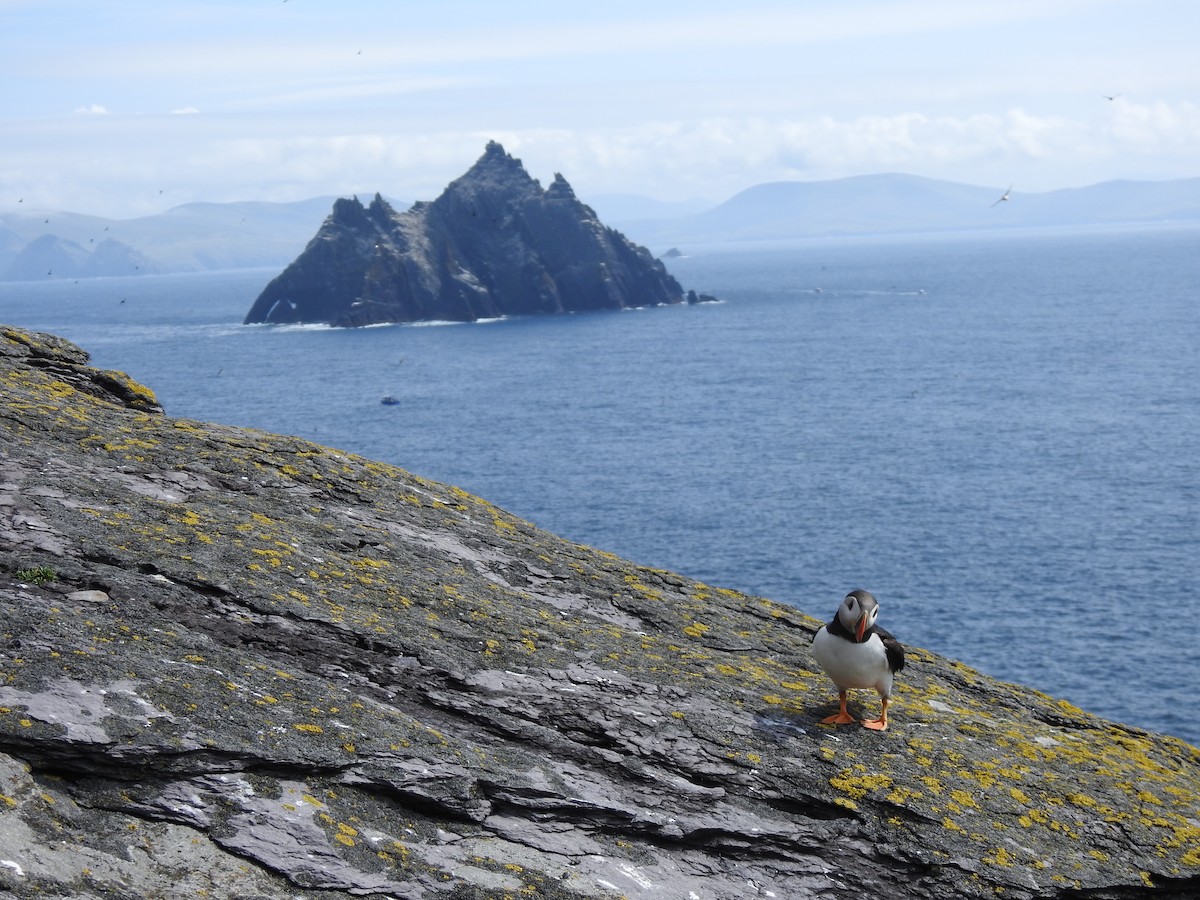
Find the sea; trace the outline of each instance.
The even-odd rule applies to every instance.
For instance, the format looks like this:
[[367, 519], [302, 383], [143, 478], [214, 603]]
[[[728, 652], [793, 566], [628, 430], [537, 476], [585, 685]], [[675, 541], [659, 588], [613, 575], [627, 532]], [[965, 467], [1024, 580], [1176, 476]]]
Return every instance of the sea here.
[[155, 391], [168, 414], [298, 435], [460, 486], [547, 530], [644, 564], [786, 603], [828, 620], [847, 591], [864, 587], [879, 598], [882, 624], [906, 644], [943, 654], [1004, 680], [1030, 686], [1105, 717], [1200, 743], [1200, 223], [1119, 229], [1024, 230], [694, 246], [667, 264], [684, 287], [716, 295], [720, 303], [558, 316], [345, 329], [240, 324], [274, 270], [260, 269], [157, 276], [0, 284], [0, 322], [57, 333], [85, 347], [98, 367], [123, 370]]

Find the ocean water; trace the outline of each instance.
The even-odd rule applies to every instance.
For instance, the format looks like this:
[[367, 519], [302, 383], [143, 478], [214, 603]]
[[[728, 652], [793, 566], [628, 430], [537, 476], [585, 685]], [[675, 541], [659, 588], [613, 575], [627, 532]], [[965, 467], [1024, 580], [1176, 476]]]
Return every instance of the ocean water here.
[[241, 326], [241, 319], [274, 271], [256, 270], [176, 276], [0, 284], [0, 321], [62, 334], [87, 348], [98, 366], [123, 370], [155, 390], [169, 414], [290, 433], [394, 463], [427, 477], [454, 483], [548, 530], [643, 563], [778, 600], [828, 619], [847, 590], [866, 587], [881, 601], [881, 623], [906, 643], [949, 655], [1003, 679], [1027, 684], [1102, 715], [1200, 744], [1200, 594], [1200, 289], [1200, 227], [1129, 231], [1023, 232], [698, 247], [668, 264], [684, 286], [721, 296], [722, 304], [488, 322], [339, 330], [320, 327]]

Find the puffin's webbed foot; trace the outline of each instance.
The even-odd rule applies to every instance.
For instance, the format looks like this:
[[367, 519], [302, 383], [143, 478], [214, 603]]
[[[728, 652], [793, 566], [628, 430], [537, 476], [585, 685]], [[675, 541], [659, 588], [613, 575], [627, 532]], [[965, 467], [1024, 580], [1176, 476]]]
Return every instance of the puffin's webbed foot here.
[[832, 724], [837, 725], [854, 723], [856, 720], [847, 713], [838, 713], [824, 718], [820, 720], [820, 724]]
[[848, 692], [839, 692], [839, 712], [820, 720], [820, 724], [830, 724], [837, 725], [854, 723], [856, 721], [848, 712], [847, 708], [848, 696]]
[[877, 731], [883, 731], [887, 730], [888, 724], [887, 714], [888, 700], [884, 697], [882, 701], [880, 718], [873, 720], [864, 719], [861, 723], [863, 727]]

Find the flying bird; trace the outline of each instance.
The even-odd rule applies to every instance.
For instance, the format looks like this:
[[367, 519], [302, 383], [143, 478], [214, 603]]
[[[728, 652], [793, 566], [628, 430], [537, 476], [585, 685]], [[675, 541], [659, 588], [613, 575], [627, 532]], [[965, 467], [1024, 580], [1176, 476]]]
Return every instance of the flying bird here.
[[881, 710], [879, 719], [863, 719], [860, 724], [869, 729], [883, 731], [888, 727], [887, 712], [893, 684], [893, 675], [905, 668], [904, 648], [891, 633], [874, 624], [878, 614], [878, 603], [872, 594], [864, 590], [854, 590], [844, 598], [832, 621], [820, 628], [813, 639], [812, 648], [814, 658], [837, 688], [839, 695], [839, 712], [821, 720], [822, 724], [848, 724], [856, 721], [847, 711], [848, 691], [855, 689], [874, 689], [881, 697]]
[[1011, 183], [1009, 187], [991, 206], [994, 207], [1002, 202], [1009, 201], [1013, 185]]
[[1113, 95], [1103, 95], [1106, 100], [1110, 101], [1114, 101], [1117, 97], [1122, 96], [1120, 92]]

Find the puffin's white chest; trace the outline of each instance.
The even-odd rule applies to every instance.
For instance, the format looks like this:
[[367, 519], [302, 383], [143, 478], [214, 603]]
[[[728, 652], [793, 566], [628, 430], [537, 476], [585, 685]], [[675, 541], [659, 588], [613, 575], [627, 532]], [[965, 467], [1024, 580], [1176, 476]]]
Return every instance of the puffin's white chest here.
[[874, 688], [882, 697], [890, 697], [893, 679], [883, 642], [877, 635], [872, 635], [861, 644], [830, 634], [823, 625], [814, 637], [812, 648], [814, 658], [829, 677], [840, 690]]

